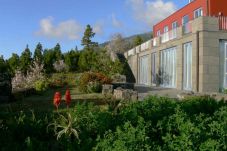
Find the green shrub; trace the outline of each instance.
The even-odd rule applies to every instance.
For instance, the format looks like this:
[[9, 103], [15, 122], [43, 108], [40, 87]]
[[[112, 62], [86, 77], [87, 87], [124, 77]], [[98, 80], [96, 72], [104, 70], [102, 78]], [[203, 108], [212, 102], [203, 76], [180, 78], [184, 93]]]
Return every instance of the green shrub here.
[[90, 72], [86, 72], [82, 74], [79, 81], [79, 90], [82, 92], [87, 93], [96, 92], [100, 92], [101, 90], [101, 86], [104, 84], [110, 84], [112, 80], [103, 74], [99, 73]]
[[61, 73], [57, 73], [52, 75], [51, 76], [49, 79], [49, 86], [52, 88], [61, 88], [65, 86], [66, 84], [67, 86], [67, 83], [65, 79], [66, 79], [66, 78], [65, 74]]
[[102, 86], [100, 82], [95, 81], [93, 82], [89, 82], [87, 86], [87, 91], [90, 93], [100, 93], [102, 89]]
[[45, 81], [43, 80], [39, 80], [35, 82], [35, 88], [36, 92], [40, 93], [46, 91], [48, 88], [48, 83]]
[[[138, 150], [218, 150], [223, 151], [227, 150], [227, 145], [226, 141], [227, 135], [227, 103], [208, 98], [192, 98], [179, 102], [174, 99], [154, 97], [149, 97], [142, 101], [129, 103], [121, 107], [116, 111], [108, 110], [108, 107], [104, 108], [90, 104], [78, 104], [73, 108], [66, 110], [59, 110], [62, 115], [71, 115], [66, 118], [67, 116], [59, 118], [59, 113], [51, 112], [47, 116], [43, 112], [36, 115], [32, 112], [20, 112], [19, 115], [13, 112], [7, 113], [1, 109], [0, 116], [0, 141], [1, 143], [0, 150], [76, 150], [80, 150], [84, 151], [89, 150]], [[70, 135], [73, 130], [78, 130], [80, 142], [75, 135]], [[61, 138], [57, 141], [55, 131], [59, 134], [63, 134]], [[50, 122], [54, 124], [54, 127], [49, 127]], [[50, 130], [47, 131], [47, 126]]]

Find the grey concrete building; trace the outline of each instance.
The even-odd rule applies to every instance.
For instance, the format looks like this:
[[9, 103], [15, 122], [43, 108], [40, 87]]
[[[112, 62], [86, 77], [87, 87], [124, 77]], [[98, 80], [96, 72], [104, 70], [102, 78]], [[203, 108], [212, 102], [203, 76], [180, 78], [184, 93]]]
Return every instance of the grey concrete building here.
[[128, 51], [124, 54], [134, 75], [137, 84], [156, 86], [199, 92], [220, 92], [227, 88], [227, 30], [224, 29], [227, 27], [227, 21], [221, 18], [227, 19], [224, 17], [216, 17], [206, 16], [201, 14], [201, 15], [194, 18], [181, 26], [177, 26], [171, 30], [160, 34], [159, 30], [156, 37]]

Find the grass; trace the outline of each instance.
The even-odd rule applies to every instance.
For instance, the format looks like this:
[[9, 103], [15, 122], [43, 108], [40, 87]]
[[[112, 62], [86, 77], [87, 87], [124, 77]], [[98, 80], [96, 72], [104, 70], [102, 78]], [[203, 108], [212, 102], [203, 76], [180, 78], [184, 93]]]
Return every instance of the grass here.
[[[17, 113], [21, 111], [28, 112], [30, 112], [32, 110], [35, 112], [50, 112], [55, 111], [55, 108], [53, 104], [53, 98], [54, 94], [56, 91], [60, 91], [62, 95], [62, 99], [59, 109], [62, 110], [66, 109], [66, 105], [64, 101], [64, 96], [66, 88], [65, 86], [64, 88], [54, 89], [50, 89], [40, 95], [33, 95], [26, 97], [19, 101], [13, 102], [6, 104], [0, 104], [0, 112], [3, 113], [11, 112], [12, 113]], [[79, 92], [78, 88], [72, 86], [70, 89], [72, 99], [71, 106], [72, 107], [79, 103], [93, 103], [96, 105], [103, 105], [105, 104], [103, 95], [99, 93], [96, 93], [86, 94]]]

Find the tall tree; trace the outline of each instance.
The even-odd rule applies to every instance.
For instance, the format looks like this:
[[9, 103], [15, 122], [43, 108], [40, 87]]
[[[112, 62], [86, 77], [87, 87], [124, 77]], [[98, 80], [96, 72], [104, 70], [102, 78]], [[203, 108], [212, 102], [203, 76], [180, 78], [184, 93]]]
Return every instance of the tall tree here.
[[32, 57], [31, 59], [32, 55], [32, 54], [28, 46], [28, 44], [25, 49], [22, 53], [22, 54], [20, 58], [20, 65], [21, 71], [25, 74], [27, 74], [28, 70], [29, 70], [30, 66], [32, 63]]
[[80, 54], [79, 52], [75, 50], [76, 51], [72, 50], [68, 52], [67, 52], [64, 57], [65, 61], [65, 63], [68, 67], [69, 71], [77, 71], [78, 69], [78, 63], [80, 55]]
[[54, 52], [57, 60], [55, 61], [59, 61], [62, 60], [62, 56], [61, 47], [59, 43], [58, 42], [54, 48]]
[[45, 49], [43, 54], [44, 60], [44, 66], [46, 73], [50, 73], [54, 72], [54, 68], [53, 65], [55, 61], [56, 63], [57, 58], [56, 60], [56, 56], [55, 53], [53, 49]]
[[34, 60], [38, 61], [36, 62], [40, 64], [43, 62], [43, 49], [41, 43], [38, 43], [35, 49], [33, 59]]
[[3, 73], [7, 71], [8, 70], [6, 61], [4, 60], [3, 56], [0, 56], [0, 73]]
[[109, 53], [113, 52], [118, 53], [123, 53], [128, 50], [130, 46], [129, 42], [126, 41], [120, 33], [116, 33], [118, 34], [115, 34], [112, 36], [110, 41], [106, 47], [108, 52]]
[[86, 29], [84, 33], [84, 35], [82, 39], [82, 44], [80, 45], [84, 46], [84, 50], [94, 50], [94, 48], [98, 46], [98, 43], [97, 42], [93, 42], [92, 39], [95, 35], [95, 33], [94, 33], [92, 28], [89, 24], [88, 26], [87, 24]]
[[8, 59], [8, 63], [12, 74], [15, 74], [15, 71], [19, 68], [20, 62], [20, 58], [17, 54], [13, 53], [11, 57]]
[[143, 40], [141, 36], [137, 35], [133, 40], [134, 47], [142, 44], [143, 42]]

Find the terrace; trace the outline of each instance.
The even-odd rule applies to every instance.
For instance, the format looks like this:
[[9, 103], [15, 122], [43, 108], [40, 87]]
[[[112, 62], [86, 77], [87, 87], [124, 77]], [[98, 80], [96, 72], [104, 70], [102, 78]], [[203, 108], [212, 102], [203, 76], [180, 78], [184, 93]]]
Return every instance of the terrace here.
[[184, 25], [165, 33], [159, 36], [147, 41], [144, 43], [134, 48], [125, 53], [125, 57], [137, 54], [144, 51], [154, 49], [152, 48], [158, 47], [163, 44], [170, 42], [168, 41], [176, 40], [183, 37], [188, 34], [195, 33], [198, 31], [204, 30], [215, 31], [227, 31], [227, 17], [223, 16], [216, 17], [206, 16], [202, 16], [200, 17], [195, 19], [191, 21]]

